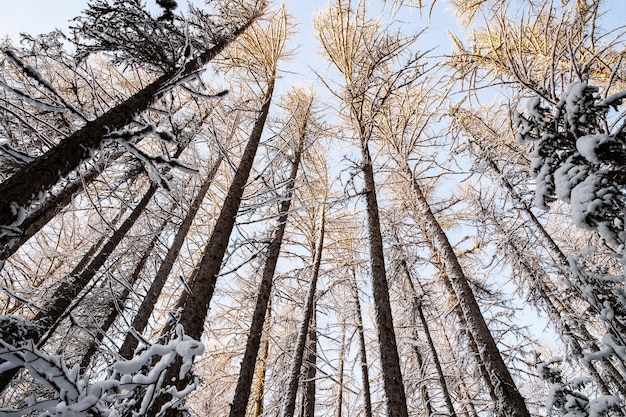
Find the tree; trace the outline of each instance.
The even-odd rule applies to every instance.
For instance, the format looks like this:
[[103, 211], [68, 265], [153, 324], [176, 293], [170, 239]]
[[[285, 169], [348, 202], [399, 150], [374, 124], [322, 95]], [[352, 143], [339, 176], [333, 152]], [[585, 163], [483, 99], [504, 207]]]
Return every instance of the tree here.
[[[118, 141], [124, 142], [135, 137], [137, 133], [119, 131], [133, 122], [136, 115], [141, 112], [181, 80], [195, 73], [212, 60], [251, 25], [263, 11], [265, 5], [256, 3], [252, 5], [242, 4], [237, 7], [231, 4], [223, 5], [219, 8], [222, 13], [213, 23], [209, 18], [208, 24], [221, 26], [211, 29], [212, 42], [207, 42], [197, 54], [185, 58], [182, 65], [177, 65], [178, 57], [165, 56], [165, 61], [155, 61], [153, 56], [138, 55], [139, 59], [147, 59], [146, 64], [165, 65], [165, 72], [150, 84], [104, 114], [92, 121], [86, 122], [84, 126], [70, 135], [46, 153], [27, 164], [0, 185], [0, 221], [2, 237], [19, 235], [21, 222], [25, 213], [29, 211], [31, 204], [45, 194], [62, 178], [66, 176], [86, 160], [107, 141]], [[99, 44], [96, 36], [95, 48], [106, 49], [113, 48], [118, 51], [123, 59], [134, 53], [132, 47], [138, 45], [137, 41], [126, 44], [125, 38], [117, 39], [115, 45]], [[100, 32], [89, 23], [98, 23], [99, 12], [98, 6], [107, 3], [101, 0], [89, 12], [93, 14], [87, 18], [87, 23], [82, 31], [90, 36], [105, 32]], [[139, 131], [145, 134], [154, 130], [154, 126], [146, 125]], [[103, 11], [105, 15], [110, 12], [116, 13], [115, 9], [106, 6]], [[125, 16], [121, 15], [115, 22], [123, 25]], [[141, 34], [130, 34], [137, 37]]]
[[369, 149], [370, 141], [376, 138], [376, 122], [390, 95], [398, 88], [414, 81], [417, 58], [410, 55], [405, 62], [399, 62], [402, 54], [406, 54], [415, 37], [400, 38], [389, 33], [373, 22], [366, 20], [364, 2], [353, 8], [351, 2], [338, 1], [334, 6], [318, 16], [315, 22], [319, 39], [326, 55], [344, 78], [343, 92], [339, 95], [350, 114], [349, 120], [357, 137], [362, 159], [361, 166], [364, 182], [364, 193], [366, 201], [371, 262], [372, 283], [376, 309], [377, 327], [388, 412], [390, 416], [408, 416], [405, 392], [402, 379], [389, 299], [389, 292], [385, 268], [384, 253], [374, 175], [374, 169]]
[[284, 197], [281, 203], [277, 220], [278, 225], [267, 250], [261, 283], [258, 290], [256, 304], [245, 352], [241, 365], [241, 369], [230, 412], [231, 417], [239, 416], [243, 417], [246, 411], [256, 363], [258, 351], [260, 347], [263, 327], [272, 289], [272, 284], [288, 219], [300, 164], [306, 146], [310, 144], [309, 136], [312, 113], [313, 95], [300, 90], [294, 90], [290, 95], [286, 97], [285, 108], [292, 108], [294, 114], [291, 115], [292, 123], [296, 124], [291, 133], [292, 137], [286, 139], [287, 144], [295, 140], [295, 145], [292, 152], [293, 161], [287, 183]]
[[[244, 191], [261, 138], [266, 121], [269, 114], [279, 60], [283, 56], [286, 38], [289, 31], [288, 16], [284, 11], [271, 15], [265, 29], [260, 26], [251, 26], [250, 31], [243, 35], [237, 46], [248, 52], [247, 69], [252, 77], [263, 89], [260, 99], [261, 107], [253, 126], [247, 143], [223, 204], [217, 221], [197, 270], [192, 287], [181, 314], [180, 322], [186, 334], [199, 341], [204, 329], [204, 323], [222, 263], [235, 222]], [[187, 385], [187, 380], [179, 378], [179, 370], [182, 363], [178, 361], [177, 366], [171, 367], [166, 375], [167, 380], [174, 381], [179, 390]], [[163, 393], [150, 411], [155, 413], [171, 401], [178, 402], [170, 393]], [[236, 68], [239, 59], [243, 58], [241, 51], [232, 55], [231, 65]], [[174, 414], [173, 404], [169, 406], [168, 413]]]

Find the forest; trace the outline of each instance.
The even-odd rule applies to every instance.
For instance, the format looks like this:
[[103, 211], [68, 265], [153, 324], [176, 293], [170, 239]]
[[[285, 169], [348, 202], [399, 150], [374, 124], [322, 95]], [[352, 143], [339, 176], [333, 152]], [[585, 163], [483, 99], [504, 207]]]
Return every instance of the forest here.
[[300, 1], [242, 0], [88, 0], [81, 15], [67, 17], [69, 28], [0, 39], [0, 416], [131, 417], [135, 416], [426, 417], [583, 417], [626, 416], [626, 84], [626, 23], [617, 11], [621, 0], [324, 0], [303, 22]]

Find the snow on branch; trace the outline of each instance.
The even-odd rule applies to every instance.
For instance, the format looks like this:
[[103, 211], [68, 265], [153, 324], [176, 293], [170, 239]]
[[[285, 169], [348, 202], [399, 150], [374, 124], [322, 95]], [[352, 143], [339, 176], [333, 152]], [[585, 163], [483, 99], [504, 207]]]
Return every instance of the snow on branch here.
[[569, 85], [558, 103], [551, 108], [542, 106], [541, 98], [530, 97], [523, 112], [515, 112], [513, 119], [518, 141], [531, 141], [535, 145], [531, 155], [531, 175], [536, 179], [535, 200], [539, 208], [548, 209], [549, 204], [558, 198], [571, 205], [573, 222], [579, 227], [596, 232], [618, 252], [626, 252], [626, 139], [626, 131], [614, 128], [624, 117], [623, 113], [611, 114], [610, 107], [616, 109], [626, 97], [626, 92], [620, 92], [603, 99], [599, 94], [599, 88], [583, 82], [576, 82]]
[[[2, 319], [2, 324], [10, 322], [15, 324], [16, 334], [0, 339], [0, 359], [5, 361], [0, 367], [0, 372], [20, 366], [25, 368], [35, 380], [54, 392], [53, 398], [26, 398], [20, 408], [0, 410], [0, 414], [16, 416], [25, 415], [37, 410], [42, 411], [42, 415], [72, 416], [76, 417], [89, 416], [120, 416], [131, 410], [137, 415], [144, 415], [157, 397], [163, 392], [171, 393], [174, 397], [166, 406], [171, 407], [178, 406], [182, 399], [197, 386], [198, 380], [189, 377], [190, 382], [180, 391], [169, 381], [164, 381], [166, 370], [181, 356], [183, 364], [179, 375], [179, 379], [185, 379], [190, 370], [195, 356], [203, 355], [204, 344], [185, 335], [181, 325], [176, 328], [175, 339], [166, 344], [155, 344], [145, 349], [143, 353], [133, 360], [119, 360], [110, 366], [104, 379], [92, 382], [89, 375], [82, 376], [78, 364], [69, 370], [61, 356], [48, 354], [36, 348], [32, 339], [24, 339], [29, 328], [26, 320], [12, 315], [10, 321]], [[140, 389], [142, 396], [137, 395]]]
[[[32, 66], [27, 64], [17, 55], [16, 51], [10, 48], [4, 48], [3, 51], [11, 63], [17, 68], [26, 76], [36, 81], [36, 82], [47, 90], [58, 100], [65, 106], [65, 109], [69, 111], [81, 120], [86, 122], [87, 120], [77, 109], [65, 100], [48, 80]], [[9, 87], [4, 84], [3, 88]]]
[[194, 175], [199, 173], [199, 171], [187, 166], [179, 160], [174, 158], [168, 158], [161, 156], [152, 156], [141, 150], [132, 144], [139, 138], [151, 135], [165, 142], [172, 143], [176, 142], [175, 136], [166, 131], [157, 131], [155, 124], [150, 123], [137, 130], [127, 129], [110, 132], [103, 139], [112, 141], [123, 147], [130, 153], [145, 164], [150, 179], [156, 184], [166, 190], [170, 190], [169, 184], [159, 171], [159, 166], [164, 166], [177, 169], [183, 172]]

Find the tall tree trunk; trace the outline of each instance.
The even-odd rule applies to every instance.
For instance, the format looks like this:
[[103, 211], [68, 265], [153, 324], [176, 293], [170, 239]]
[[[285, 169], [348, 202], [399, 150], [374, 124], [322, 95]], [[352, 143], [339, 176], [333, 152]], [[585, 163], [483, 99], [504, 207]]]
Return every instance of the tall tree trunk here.
[[404, 165], [403, 170], [411, 180], [419, 212], [423, 217], [428, 237], [436, 247], [448, 278], [461, 308], [468, 330], [472, 335], [477, 346], [479, 357], [479, 363], [484, 364], [487, 372], [487, 377], [494, 387], [497, 399], [494, 405], [495, 413], [504, 417], [530, 417], [525, 402], [519, 391], [488, 328], [468, 281], [451, 244], [433, 213], [422, 190], [408, 165]]
[[29, 205], [40, 195], [44, 195], [61, 179], [77, 168], [84, 161], [90, 158], [94, 150], [100, 149], [108, 134], [129, 125], [137, 114], [143, 111], [166, 92], [169, 86], [178, 80], [196, 72], [212, 60], [255, 21], [263, 10], [259, 10], [244, 23], [227, 36], [223, 36], [220, 42], [202, 53], [195, 59], [191, 59], [182, 66], [164, 74], [123, 102], [96, 119], [87, 123], [81, 128], [63, 140], [56, 146], [24, 167], [0, 185], [0, 235], [3, 239], [7, 237], [12, 238], [20, 234], [21, 214], [24, 210], [28, 211]]
[[293, 417], [295, 409], [299, 379], [300, 379], [306, 341], [309, 327], [315, 306], [315, 296], [321, 263], [324, 244], [326, 216], [326, 201], [323, 201], [321, 209], [320, 218], [319, 234], [314, 256], [310, 281], [303, 309], [303, 316], [299, 330], [296, 345], [293, 354], [291, 362], [286, 394], [283, 400], [283, 405], [281, 415], [283, 417]]
[[304, 363], [305, 367], [305, 371], [303, 372], [305, 379], [304, 384], [301, 417], [314, 417], [315, 412], [316, 392], [316, 384], [315, 380], [317, 367], [316, 358], [317, 360], [317, 332], [316, 305], [313, 306], [313, 311], [309, 328], [307, 355]]
[[[127, 283], [124, 284], [124, 290], [112, 300], [109, 306], [110, 311], [103, 323], [99, 326], [96, 334], [94, 338], [90, 343], [80, 363], [80, 371], [84, 373], [88, 367], [92, 357], [97, 352], [98, 348], [103, 340], [105, 335], [119, 316], [124, 312], [127, 301], [131, 291], [141, 274], [151, 254], [159, 239], [159, 233], [155, 235], [144, 251], [141, 258], [135, 267]], [[160, 230], [164, 228], [168, 221], [166, 219], [162, 224]]]
[[150, 317], [182, 247], [186, 237], [218, 170], [224, 158], [220, 153], [209, 171], [205, 180], [198, 191], [196, 196], [192, 202], [186, 215], [181, 224], [163, 261], [158, 269], [131, 325], [131, 330], [127, 333], [123, 343], [119, 351], [120, 356], [126, 359], [131, 359], [139, 341], [135, 335], [141, 335], [147, 326]]
[[266, 259], [258, 292], [250, 329], [243, 358], [236, 388], [230, 411], [229, 417], [244, 417], [245, 415], [253, 379], [256, 360], [261, 341], [263, 326], [270, 299], [274, 275], [279, 258], [282, 243], [291, 207], [292, 199], [304, 147], [308, 119], [312, 100], [308, 105], [302, 125], [299, 129], [300, 134], [298, 145], [294, 155], [285, 195], [279, 209], [278, 226], [267, 250]]
[[372, 290], [374, 299], [375, 313], [385, 394], [387, 398], [387, 410], [389, 417], [408, 417], [406, 398], [401, 372], [400, 363], [394, 329], [385, 264], [383, 243], [372, 161], [363, 130], [360, 134], [360, 145], [362, 160], [362, 171], [364, 176], [367, 218], [370, 252], [370, 259], [372, 279]]
[[440, 256], [436, 253], [434, 245], [429, 243], [431, 254], [431, 263], [436, 266], [440, 273], [441, 279], [448, 293], [451, 300], [450, 304], [454, 306], [453, 310], [459, 322], [461, 329], [463, 329], [468, 343], [468, 347], [475, 361], [477, 367], [482, 377], [483, 382], [493, 403], [497, 403], [498, 399], [495, 387], [489, 375], [487, 368], [481, 359], [479, 349], [474, 336], [471, 332], [467, 331], [468, 327], [465, 316], [460, 306], [459, 301], [452, 284], [443, 264], [440, 259]]
[[335, 417], [342, 417], [343, 397], [344, 372], [345, 360], [345, 355], [346, 323], [344, 318], [341, 328], [341, 337], [340, 341], [338, 362], [337, 377], [337, 389], [335, 411]]
[[[235, 173], [213, 231], [199, 265], [198, 270], [181, 315], [180, 323], [183, 327], [186, 335], [200, 341], [204, 328], [204, 323], [208, 312], [208, 308], [214, 292], [218, 274], [222, 263], [235, 222], [245, 187], [249, 177], [267, 118], [269, 114], [275, 79], [273, 77], [268, 83], [260, 113], [255, 122], [238, 167]], [[180, 389], [187, 385], [188, 379], [179, 379], [179, 371], [183, 361], [178, 357], [174, 364], [170, 366], [166, 372], [165, 381], [172, 381]], [[158, 413], [162, 406], [171, 399], [171, 393], [162, 393], [154, 402], [148, 411], [151, 415]], [[170, 417], [176, 415], [176, 410], [171, 408], [166, 411], [165, 416]]]
[[[457, 380], [463, 396], [466, 399], [464, 404], [466, 413], [469, 417], [479, 417], [476, 408], [474, 404], [474, 398], [471, 394], [467, 385], [465, 381], [464, 377], [467, 373], [463, 370], [459, 371], [458, 365], [453, 368], [458, 372], [456, 372]], [[445, 340], [447, 349], [450, 353], [453, 363], [458, 364], [460, 363], [458, 359], [455, 355], [454, 349], [446, 332], [444, 330], [443, 335], [443, 340]]]
[[[255, 369], [256, 387], [253, 396], [253, 404], [252, 417], [259, 417], [263, 414], [265, 389], [266, 370], [269, 351], [269, 341], [267, 336], [261, 338], [261, 339], [257, 363]], [[266, 325], [268, 328], [271, 316], [271, 299], [267, 307], [266, 320]]]
[[[408, 265], [404, 258], [400, 261], [406, 284], [409, 290], [409, 297], [413, 314], [417, 314], [417, 318], [423, 329], [431, 356], [435, 367], [446, 406], [448, 409], [448, 415], [452, 417], [456, 417], [456, 413], [452, 402], [452, 398], [450, 394], [438, 353], [433, 340], [428, 323], [425, 317], [422, 304], [422, 298], [418, 293], [414, 285]], [[427, 387], [422, 380], [420, 387], [428, 415], [433, 415], [433, 411]], [[419, 354], [419, 349], [415, 345], [415, 349]]]
[[369, 369], [367, 357], [367, 353], [361, 305], [360, 302], [358, 285], [356, 277], [356, 271], [354, 267], [351, 267], [352, 279], [350, 285], [352, 289], [355, 306], [355, 316], [357, 331], [359, 342], [359, 351], [360, 365], [364, 402], [364, 408], [363, 412], [365, 417], [372, 417], [373, 415], [372, 411], [371, 394], [369, 375]]

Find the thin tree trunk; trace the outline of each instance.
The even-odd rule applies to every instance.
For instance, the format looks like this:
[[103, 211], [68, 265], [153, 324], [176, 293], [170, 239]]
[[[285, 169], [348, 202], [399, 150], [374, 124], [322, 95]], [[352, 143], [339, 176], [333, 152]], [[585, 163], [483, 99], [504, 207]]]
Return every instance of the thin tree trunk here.
[[109, 133], [123, 128], [131, 123], [136, 115], [144, 110], [167, 91], [169, 85], [179, 79], [194, 73], [212, 60], [251, 25], [259, 17], [260, 10], [247, 21], [227, 36], [222, 37], [222, 41], [205, 51], [196, 58], [186, 62], [183, 67], [175, 69], [163, 75], [122, 103], [111, 109], [101, 116], [87, 124], [62, 141], [56, 146], [24, 167], [0, 185], [0, 236], [12, 238], [20, 234], [21, 214], [22, 210], [27, 210], [32, 201], [38, 196], [46, 193], [61, 179], [77, 168], [84, 161], [91, 158], [93, 151], [101, 148], [102, 144]]
[[119, 351], [120, 356], [126, 359], [131, 359], [139, 341], [135, 335], [141, 335], [145, 329], [164, 286], [178, 256], [187, 235], [218, 170], [224, 158], [220, 153], [207, 175], [207, 177], [201, 186], [178, 230], [167, 253], [156, 274], [132, 322], [131, 329], [126, 336]]
[[[219, 215], [201, 261], [189, 295], [182, 312], [180, 321], [186, 335], [200, 341], [204, 328], [204, 323], [208, 312], [208, 308], [214, 292], [218, 274], [222, 263], [235, 222], [245, 187], [249, 177], [267, 118], [269, 113], [275, 80], [273, 77], [269, 82], [260, 113], [254, 124], [247, 144], [224, 201]], [[179, 379], [179, 371], [183, 361], [178, 357], [174, 364], [169, 367], [164, 380], [173, 382], [181, 390], [188, 382], [187, 378]], [[171, 397], [171, 393], [163, 393], [154, 402], [148, 412], [155, 415]], [[165, 417], [176, 416], [176, 410], [170, 408], [165, 412]]]
[[431, 243], [429, 244], [432, 256], [431, 259], [432, 264], [436, 266], [440, 272], [440, 276], [445, 287], [451, 299], [451, 303], [454, 307], [453, 310], [459, 322], [461, 329], [463, 329], [468, 343], [468, 347], [475, 361], [477, 367], [481, 375], [485, 386], [493, 403], [497, 403], [498, 399], [495, 389], [486, 367], [482, 362], [480, 355], [479, 349], [473, 334], [467, 330], [468, 326], [463, 312], [460, 306], [460, 303], [450, 280], [447, 274], [444, 266], [435, 250], [434, 246]]
[[494, 405], [495, 412], [503, 417], [530, 417], [524, 400], [516, 386], [484, 319], [467, 279], [451, 244], [433, 213], [413, 173], [407, 165], [404, 170], [411, 180], [419, 211], [423, 217], [428, 236], [436, 247], [450, 282], [458, 301], [467, 325], [467, 330], [471, 333], [478, 348], [479, 360], [485, 366], [489, 380], [494, 387], [497, 396], [497, 400]]
[[385, 266], [383, 242], [381, 230], [372, 161], [364, 132], [360, 132], [361, 141], [360, 145], [362, 160], [362, 170], [364, 177], [368, 229], [372, 280], [372, 288], [374, 303], [384, 388], [387, 399], [387, 410], [389, 417], [408, 417], [406, 398], [401, 372], [400, 363], [395, 335]]
[[369, 368], [368, 364], [363, 321], [358, 286], [356, 276], [356, 271], [354, 267], [352, 267], [352, 280], [351, 285], [355, 306], [355, 317], [358, 336], [359, 340], [360, 364], [361, 376], [362, 380], [364, 403], [364, 417], [373, 417], [372, 409], [369, 375]]
[[[467, 373], [462, 371], [460, 373], [458, 366], [455, 366], [456, 374], [459, 386], [465, 399], [465, 403], [466, 413], [469, 417], [479, 417], [476, 408], [474, 404], [474, 399], [470, 392], [468, 387], [465, 382], [464, 377]], [[454, 349], [446, 332], [443, 332], [443, 337], [446, 343], [451, 356], [451, 358], [454, 364], [458, 364], [460, 363], [458, 359], [455, 355]]]
[[[421, 297], [417, 292], [413, 283], [410, 271], [406, 259], [401, 259], [401, 264], [406, 283], [410, 291], [409, 296], [413, 313], [416, 314], [426, 336], [427, 342], [437, 373], [445, 404], [448, 409], [448, 414], [452, 417], [456, 417], [456, 414], [440, 360], [439, 355], [436, 348], [426, 319], [423, 310]], [[430, 403], [430, 396], [427, 388], [423, 381], [420, 386], [428, 415], [433, 415], [432, 405]], [[416, 345], [415, 349], [419, 352]]]
[[335, 411], [335, 417], [342, 417], [343, 395], [344, 374], [345, 358], [345, 353], [346, 325], [345, 320], [342, 322], [341, 333], [341, 337], [339, 349], [338, 365], [337, 376], [337, 393]]
[[[103, 340], [105, 335], [119, 316], [124, 312], [127, 300], [133, 287], [139, 278], [151, 254], [159, 239], [159, 234], [156, 234], [150, 242], [139, 261], [135, 267], [122, 292], [110, 304], [111, 311], [98, 329], [94, 339], [90, 343], [80, 363], [80, 370], [84, 373], [88, 367], [93, 356], [97, 352], [100, 345]], [[164, 228], [168, 221], [167, 219], [161, 226], [160, 231]]]
[[315, 306], [315, 296], [321, 263], [325, 236], [326, 208], [326, 202], [323, 200], [321, 209], [320, 218], [319, 234], [314, 256], [314, 259], [309, 286], [303, 310], [303, 316], [300, 327], [296, 344], [291, 361], [287, 389], [283, 402], [283, 406], [281, 414], [282, 417], [293, 417], [295, 409], [299, 379], [300, 379], [306, 341], [309, 327]]
[[252, 320], [235, 392], [229, 415], [231, 417], [244, 417], [245, 415], [253, 379], [256, 360], [261, 341], [263, 326], [271, 295], [273, 280], [288, 219], [297, 177], [303, 152], [306, 135], [308, 119], [312, 102], [310, 101], [304, 113], [305, 117], [299, 130], [300, 135], [298, 145], [294, 155], [285, 195], [279, 209], [278, 226], [267, 250], [266, 259], [258, 292]]
[[316, 306], [314, 305], [311, 319], [311, 323], [309, 327], [307, 356], [305, 362], [305, 369], [304, 374], [305, 380], [304, 385], [301, 417], [314, 417], [315, 411], [316, 381], [315, 380], [316, 375], [317, 343], [317, 333]]
[[[259, 355], [255, 369], [256, 387], [253, 397], [253, 406], [252, 417], [260, 417], [263, 413], [266, 373], [269, 350], [269, 341], [267, 336], [261, 338], [259, 353]], [[271, 299], [267, 307], [266, 320], [266, 325], [268, 328], [271, 316]]]

